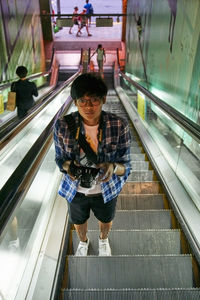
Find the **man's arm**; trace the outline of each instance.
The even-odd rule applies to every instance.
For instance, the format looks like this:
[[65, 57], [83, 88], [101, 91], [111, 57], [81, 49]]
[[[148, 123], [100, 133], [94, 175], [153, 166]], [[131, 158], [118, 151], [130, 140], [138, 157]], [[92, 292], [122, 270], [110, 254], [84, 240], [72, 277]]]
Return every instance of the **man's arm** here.
[[90, 57], [90, 60], [92, 58], [97, 51], [97, 48]]
[[110, 180], [114, 174], [118, 176], [128, 176], [130, 172], [131, 168], [130, 159], [130, 148], [131, 138], [129, 129], [128, 124], [124, 123], [121, 127], [120, 133], [119, 144], [118, 143], [117, 157], [115, 162], [108, 162], [97, 165], [102, 169], [103, 173], [100, 175], [99, 180], [102, 182], [106, 182]]
[[75, 180], [76, 179], [70, 171], [70, 165], [72, 161], [73, 160], [69, 158], [66, 153], [62, 134], [60, 130], [61, 124], [60, 120], [57, 120], [57, 121], [54, 128], [54, 141], [56, 157], [55, 160], [61, 172], [66, 174], [73, 180]]
[[105, 49], [103, 49], [104, 62], [106, 62], [106, 56]]
[[38, 92], [36, 84], [33, 82], [32, 81], [33, 86], [33, 90], [32, 94], [37, 97], [38, 96]]

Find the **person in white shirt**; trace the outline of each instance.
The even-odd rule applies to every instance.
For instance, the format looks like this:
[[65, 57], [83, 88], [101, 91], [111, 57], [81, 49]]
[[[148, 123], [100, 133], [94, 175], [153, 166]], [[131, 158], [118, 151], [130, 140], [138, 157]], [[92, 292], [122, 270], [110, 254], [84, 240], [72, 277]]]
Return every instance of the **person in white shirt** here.
[[102, 44], [99, 44], [97, 48], [94, 52], [90, 58], [91, 59], [94, 55], [96, 52], [97, 56], [97, 62], [99, 70], [99, 72], [102, 76], [103, 74], [103, 65], [106, 61], [106, 55], [105, 50], [102, 46]]

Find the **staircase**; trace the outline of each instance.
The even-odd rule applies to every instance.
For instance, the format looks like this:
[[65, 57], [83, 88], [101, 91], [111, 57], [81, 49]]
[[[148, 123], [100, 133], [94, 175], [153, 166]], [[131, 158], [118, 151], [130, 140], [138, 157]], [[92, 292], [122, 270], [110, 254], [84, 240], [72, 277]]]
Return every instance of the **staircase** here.
[[[132, 139], [131, 151], [132, 173], [118, 198], [117, 211], [109, 237], [112, 253], [112, 257], [98, 257], [98, 239], [99, 233], [97, 221], [92, 214], [88, 223], [88, 236], [90, 240], [89, 253], [88, 257], [75, 257], [74, 254], [79, 242], [75, 231], [71, 229], [71, 255], [66, 256], [65, 274], [61, 294], [61, 299], [80, 300], [153, 300], [189, 300], [200, 299], [200, 289], [196, 288], [199, 278], [198, 267], [192, 255], [186, 249], [182, 231], [179, 229], [173, 213], [170, 209], [166, 198], [141, 146], [132, 124], [130, 124]], [[113, 112], [125, 118], [128, 117], [112, 89], [107, 99], [107, 103], [104, 107], [105, 110]]]

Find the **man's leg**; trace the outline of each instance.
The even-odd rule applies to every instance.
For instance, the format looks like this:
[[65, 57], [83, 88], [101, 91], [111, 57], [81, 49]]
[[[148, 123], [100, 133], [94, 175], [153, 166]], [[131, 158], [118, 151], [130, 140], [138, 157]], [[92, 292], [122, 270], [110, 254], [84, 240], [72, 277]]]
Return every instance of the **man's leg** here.
[[24, 108], [19, 108], [18, 106], [17, 111], [18, 118], [20, 118], [20, 119], [26, 116], [27, 114], [27, 110], [23, 109]]
[[87, 238], [87, 221], [83, 224], [74, 224], [74, 226], [76, 230], [77, 234], [79, 237], [80, 241], [78, 247], [76, 251], [75, 256], [87, 256], [89, 244], [89, 238]]
[[99, 256], [110, 256], [111, 254], [111, 250], [108, 238], [108, 234], [111, 229], [112, 225], [112, 221], [108, 223], [102, 223], [100, 220], [99, 223], [100, 232], [99, 241]]
[[88, 24], [86, 24], [86, 30], [88, 34], [88, 36], [92, 36], [89, 32]]
[[83, 224], [74, 224], [75, 230], [76, 228], [77, 235], [78, 235], [81, 242], [86, 242], [87, 240], [87, 221]]
[[72, 34], [72, 31], [71, 31], [73, 27], [72, 25], [69, 30], [69, 34]]
[[81, 30], [83, 27], [81, 24], [78, 26], [78, 30], [76, 36], [80, 36], [79, 33], [82, 33]]
[[92, 209], [95, 215], [99, 222], [99, 228], [100, 232], [99, 239], [99, 256], [110, 256], [111, 254], [111, 250], [108, 237], [109, 231], [111, 230], [112, 224], [115, 214], [115, 210], [116, 206], [117, 198], [115, 198], [110, 201], [106, 203], [105, 204], [102, 195], [98, 198], [94, 199]]
[[100, 239], [107, 239], [109, 231], [111, 230], [112, 225], [112, 221], [108, 223], [103, 223], [100, 221], [99, 221], [100, 237]]
[[85, 195], [80, 193], [77, 193], [71, 203], [68, 202], [68, 207], [69, 219], [72, 224], [74, 224], [75, 229], [78, 236], [80, 240], [78, 247], [75, 254], [77, 256], [86, 256], [88, 251], [89, 242], [89, 238], [87, 238], [87, 220], [89, 219], [90, 213], [90, 205], [89, 201]]

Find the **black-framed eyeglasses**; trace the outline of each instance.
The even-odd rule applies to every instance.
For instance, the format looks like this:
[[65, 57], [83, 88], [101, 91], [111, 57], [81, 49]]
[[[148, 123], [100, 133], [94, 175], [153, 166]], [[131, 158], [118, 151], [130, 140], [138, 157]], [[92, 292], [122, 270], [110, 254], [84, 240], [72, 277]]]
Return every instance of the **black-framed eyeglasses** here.
[[84, 107], [90, 102], [93, 106], [97, 106], [100, 105], [100, 104], [102, 100], [102, 98], [96, 97], [91, 97], [90, 99], [86, 99], [82, 98], [77, 99], [77, 102], [78, 106], [83, 107]]

